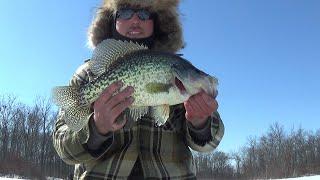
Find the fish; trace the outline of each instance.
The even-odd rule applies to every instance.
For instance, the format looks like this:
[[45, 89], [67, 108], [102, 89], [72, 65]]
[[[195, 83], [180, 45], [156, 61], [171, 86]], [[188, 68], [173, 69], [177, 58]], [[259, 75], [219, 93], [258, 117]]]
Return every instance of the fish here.
[[117, 81], [122, 81], [124, 85], [121, 90], [128, 86], [132, 86], [135, 90], [132, 96], [135, 101], [123, 112], [134, 121], [136, 121], [148, 113], [154, 120], [155, 126], [161, 126], [168, 120], [170, 111], [170, 106], [183, 103], [191, 96], [203, 91], [213, 97], [217, 95], [218, 79], [198, 69], [189, 61], [176, 54], [167, 52], [151, 50], [145, 46], [129, 41], [124, 41], [112, 39], [106, 39], [97, 45], [92, 54], [92, 57], [88, 63], [89, 68], [95, 76], [95, 79], [79, 87], [67, 86], [57, 86], [52, 89], [52, 97], [53, 101], [58, 107], [62, 108], [65, 116], [65, 121], [69, 128], [74, 131], [80, 131], [88, 122], [88, 116], [93, 112], [90, 108], [92, 103], [96, 101], [100, 95], [108, 86]]

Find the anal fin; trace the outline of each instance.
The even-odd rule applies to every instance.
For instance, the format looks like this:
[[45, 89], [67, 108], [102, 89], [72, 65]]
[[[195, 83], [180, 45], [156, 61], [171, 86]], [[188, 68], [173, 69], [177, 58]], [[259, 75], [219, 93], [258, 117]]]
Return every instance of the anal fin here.
[[128, 121], [136, 121], [149, 112], [149, 107], [147, 106], [143, 107], [131, 107], [127, 110], [126, 110], [125, 114], [127, 118]]
[[156, 124], [159, 126], [163, 125], [168, 119], [170, 114], [170, 106], [168, 105], [159, 105], [161, 106], [156, 106], [151, 108], [151, 115], [155, 120]]

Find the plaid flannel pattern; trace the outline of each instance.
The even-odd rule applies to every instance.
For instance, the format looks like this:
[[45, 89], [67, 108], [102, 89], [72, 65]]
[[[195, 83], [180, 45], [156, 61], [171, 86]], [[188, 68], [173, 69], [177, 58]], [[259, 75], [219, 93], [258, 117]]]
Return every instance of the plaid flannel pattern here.
[[[158, 127], [149, 116], [143, 116], [139, 121], [135, 122], [132, 127], [128, 129], [124, 128], [112, 134], [112, 138], [108, 138], [97, 150], [93, 151], [88, 148], [87, 143], [90, 135], [89, 128], [89, 124], [78, 132], [71, 131], [64, 122], [63, 110], [61, 110], [57, 119], [53, 135], [54, 146], [58, 154], [65, 163], [75, 165], [74, 176], [75, 179], [127, 179], [137, 159], [140, 158], [144, 179], [195, 179], [195, 168], [192, 155], [190, 148], [196, 151], [205, 152], [214, 150], [220, 142], [224, 133], [224, 126], [218, 113], [214, 113], [210, 120], [211, 136], [208, 142], [202, 143], [196, 142], [190, 134], [190, 130], [187, 125], [185, 117], [185, 110], [183, 104], [171, 106], [169, 120], [162, 126]], [[73, 86], [78, 86], [91, 80], [93, 76], [86, 63], [77, 70], [70, 83]]]

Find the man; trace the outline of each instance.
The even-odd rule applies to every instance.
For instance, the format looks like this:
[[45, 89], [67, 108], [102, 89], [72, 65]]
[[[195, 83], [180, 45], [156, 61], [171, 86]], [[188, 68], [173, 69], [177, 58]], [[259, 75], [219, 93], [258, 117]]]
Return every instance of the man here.
[[[77, 132], [71, 131], [64, 122], [63, 110], [60, 111], [53, 136], [55, 147], [59, 155], [66, 163], [75, 165], [74, 179], [195, 179], [195, 168], [189, 147], [199, 152], [211, 151], [217, 147], [224, 133], [224, 126], [217, 112], [218, 102], [203, 91], [191, 97], [185, 103], [170, 107], [170, 118], [163, 126], [158, 127], [152, 118], [147, 115], [143, 116], [136, 122], [125, 119], [122, 112], [135, 101], [131, 96], [134, 92], [133, 87], [126, 87], [122, 92], [118, 90], [124, 85], [120, 82], [110, 84], [92, 106], [93, 111], [89, 117], [89, 124]], [[174, 53], [183, 47], [182, 32], [177, 11], [178, 0], [105, 0], [89, 30], [89, 41], [93, 48], [104, 39], [111, 38], [123, 40], [131, 40], [146, 45], [151, 49], [165, 51]], [[73, 86], [80, 86], [94, 79], [94, 75], [90, 71], [87, 62], [77, 70], [70, 83]]]

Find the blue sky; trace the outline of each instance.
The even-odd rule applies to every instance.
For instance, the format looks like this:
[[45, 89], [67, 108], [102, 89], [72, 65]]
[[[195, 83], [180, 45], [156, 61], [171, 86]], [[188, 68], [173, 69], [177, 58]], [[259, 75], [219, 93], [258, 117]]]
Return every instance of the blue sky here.
[[[197, 1], [183, 0], [180, 8], [185, 39], [187, 46], [181, 53], [197, 67], [218, 78], [220, 82], [218, 99], [219, 103], [219, 111], [224, 121], [226, 129], [224, 138], [219, 148], [227, 152], [235, 150], [246, 143], [248, 136], [259, 136], [266, 131], [271, 123], [278, 122], [284, 126], [286, 130], [301, 127], [307, 130], [315, 130], [320, 129], [320, 120], [319, 116], [320, 102], [320, 0], [231, 0], [227, 1], [205, 0]], [[38, 95], [49, 96], [52, 86], [67, 84], [72, 74], [83, 61], [91, 57], [91, 52], [86, 46], [86, 31], [101, 0], [79, 1], [71, 0], [67, 1], [39, 0], [0, 0], [0, 94], [10, 93], [16, 95], [24, 103], [32, 104]]]

